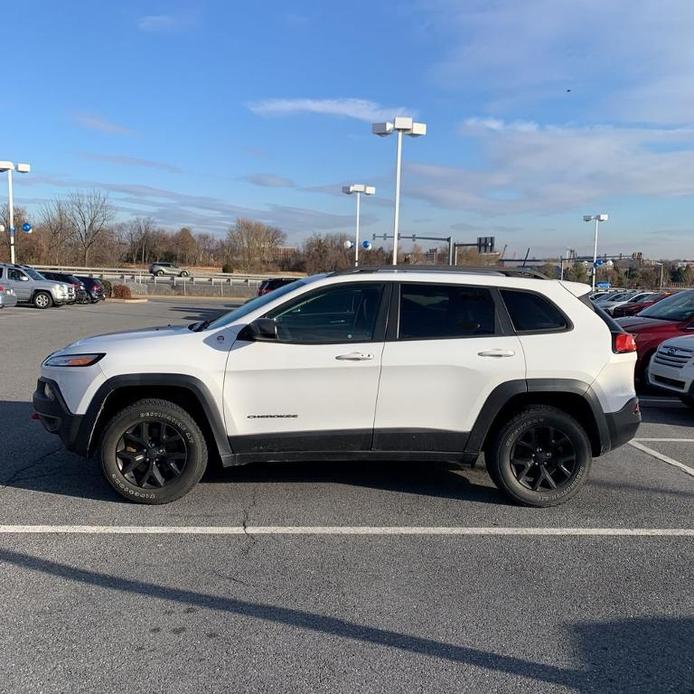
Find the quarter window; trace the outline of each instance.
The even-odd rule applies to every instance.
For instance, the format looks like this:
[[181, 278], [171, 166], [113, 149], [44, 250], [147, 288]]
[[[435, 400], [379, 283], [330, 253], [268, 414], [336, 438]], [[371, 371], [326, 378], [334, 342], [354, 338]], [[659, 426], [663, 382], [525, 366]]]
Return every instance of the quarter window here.
[[502, 289], [500, 291], [514, 327], [517, 332], [551, 331], [565, 330], [569, 327], [566, 319], [560, 311], [548, 300], [544, 297], [535, 293]]
[[369, 342], [373, 340], [383, 291], [383, 283], [351, 283], [331, 286], [299, 297], [268, 313], [267, 317], [274, 318], [277, 324], [277, 334], [280, 342], [325, 343]]
[[401, 285], [400, 306], [399, 339], [438, 339], [475, 336], [490, 336], [496, 333], [495, 303], [491, 293], [488, 289], [458, 285], [405, 284]]

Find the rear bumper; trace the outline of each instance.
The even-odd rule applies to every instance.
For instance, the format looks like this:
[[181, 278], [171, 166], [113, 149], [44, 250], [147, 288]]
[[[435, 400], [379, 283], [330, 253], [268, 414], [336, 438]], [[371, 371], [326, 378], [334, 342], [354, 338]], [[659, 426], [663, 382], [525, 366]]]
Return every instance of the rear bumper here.
[[33, 407], [38, 416], [39, 420], [47, 431], [58, 435], [68, 450], [76, 452], [82, 455], [87, 455], [88, 441], [81, 427], [84, 416], [71, 413], [56, 382], [43, 377], [38, 380], [36, 389], [32, 398]]
[[635, 436], [641, 422], [641, 416], [638, 398], [634, 397], [626, 403], [624, 407], [618, 411], [613, 413], [605, 413], [605, 417], [609, 434], [610, 442], [608, 450], [612, 450], [627, 443]]
[[13, 307], [17, 305], [17, 299], [16, 295], [9, 295], [4, 293], [0, 295], [0, 307]]

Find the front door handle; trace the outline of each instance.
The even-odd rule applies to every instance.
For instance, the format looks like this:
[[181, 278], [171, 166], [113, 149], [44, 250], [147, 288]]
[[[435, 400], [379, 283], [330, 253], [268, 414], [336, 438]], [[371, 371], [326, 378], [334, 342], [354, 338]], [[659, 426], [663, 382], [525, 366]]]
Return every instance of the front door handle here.
[[490, 349], [492, 350], [483, 351], [478, 353], [478, 356], [485, 357], [499, 358], [506, 357], [511, 357], [515, 356], [515, 351], [511, 350], [497, 349]]
[[339, 360], [358, 361], [372, 360], [374, 355], [369, 353], [353, 352], [336, 356], [335, 359]]

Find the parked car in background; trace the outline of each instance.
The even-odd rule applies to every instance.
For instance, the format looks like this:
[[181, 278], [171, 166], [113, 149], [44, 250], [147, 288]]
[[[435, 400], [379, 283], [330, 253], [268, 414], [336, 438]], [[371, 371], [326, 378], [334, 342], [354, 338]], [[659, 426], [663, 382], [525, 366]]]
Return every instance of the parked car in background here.
[[617, 306], [612, 309], [612, 313], [613, 317], [622, 317], [636, 315], [640, 312], [672, 294], [671, 292], [654, 292], [644, 295], [637, 295], [631, 300]]
[[72, 286], [75, 291], [75, 301], [78, 303], [89, 303], [89, 297], [83, 282], [75, 276], [67, 273], [48, 271], [44, 271], [40, 274], [47, 279], [66, 283]]
[[103, 285], [99, 279], [86, 276], [76, 276], [83, 284], [89, 300], [93, 303], [105, 300], [105, 293]]
[[167, 275], [171, 276], [186, 277], [190, 274], [186, 269], [182, 268], [171, 262], [159, 261], [155, 261], [150, 265], [149, 270], [150, 274], [157, 276], [163, 276]]
[[15, 293], [13, 289], [6, 285], [0, 284], [0, 308], [11, 307], [16, 306], [17, 302], [17, 298]]
[[51, 306], [61, 306], [68, 303], [74, 293], [67, 284], [46, 279], [31, 267], [0, 263], [0, 283], [14, 290], [18, 303], [31, 303], [37, 308], [45, 309]]
[[262, 281], [259, 286], [257, 294], [258, 296], [262, 296], [278, 288], [295, 282], [297, 278], [270, 278]]
[[632, 297], [638, 293], [637, 290], [631, 290], [613, 294], [598, 300], [596, 303], [604, 310], [609, 313], [611, 308], [625, 301], [627, 301]]
[[694, 334], [694, 290], [684, 290], [663, 299], [642, 311], [636, 316], [619, 318], [615, 320], [625, 330], [635, 336], [638, 352], [638, 358], [636, 368], [636, 378], [639, 383], [646, 383], [645, 375], [646, 369], [652, 357], [662, 342], [670, 338]]
[[694, 408], [694, 335], [688, 335], [669, 339], [660, 344], [650, 361], [647, 372], [649, 385], [666, 390], [676, 395], [687, 405]]

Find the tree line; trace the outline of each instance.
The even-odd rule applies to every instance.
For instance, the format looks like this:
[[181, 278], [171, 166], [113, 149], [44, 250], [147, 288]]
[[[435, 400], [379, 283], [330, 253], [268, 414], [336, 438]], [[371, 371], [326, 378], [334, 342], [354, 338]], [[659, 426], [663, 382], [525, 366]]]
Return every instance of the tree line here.
[[[33, 232], [28, 234], [18, 231], [16, 235], [17, 259], [22, 263], [41, 265], [110, 267], [129, 265], [144, 267], [156, 260], [173, 262], [183, 266], [221, 269], [226, 272], [296, 272], [313, 273], [347, 269], [354, 265], [354, 249], [344, 248], [351, 235], [336, 233], [312, 234], [298, 246], [287, 246], [287, 235], [279, 228], [249, 219], [240, 218], [231, 224], [225, 236], [221, 237], [183, 227], [175, 231], [164, 229], [150, 217], [135, 217], [126, 221], [117, 221], [115, 209], [106, 194], [96, 191], [76, 192], [44, 204], [30, 221], [24, 208], [14, 207], [14, 223], [18, 230], [26, 220], [33, 224]], [[640, 263], [634, 266], [599, 268], [598, 277], [620, 287], [659, 287], [661, 270], [659, 266]], [[663, 284], [694, 285], [694, 268], [664, 262]], [[448, 256], [444, 247], [432, 254], [416, 246], [400, 254], [399, 262], [421, 264], [442, 261]], [[391, 252], [381, 247], [360, 250], [361, 265], [382, 265], [391, 263]], [[459, 249], [458, 265], [478, 265], [493, 264], [497, 256], [479, 256], [475, 249]], [[582, 262], [566, 267], [565, 279], [589, 282], [589, 269]], [[0, 260], [9, 261], [9, 236], [6, 231], [0, 249]], [[559, 261], [539, 268], [550, 277], [559, 277]], [[0, 209], [0, 222], [9, 228], [8, 210], [6, 205]]]

